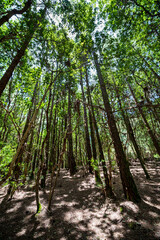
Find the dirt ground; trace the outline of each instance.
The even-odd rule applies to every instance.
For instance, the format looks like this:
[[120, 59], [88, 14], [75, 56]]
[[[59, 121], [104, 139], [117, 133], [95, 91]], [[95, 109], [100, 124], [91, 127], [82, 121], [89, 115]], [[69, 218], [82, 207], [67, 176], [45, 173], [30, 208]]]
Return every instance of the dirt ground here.
[[0, 240], [29, 240], [33, 239], [40, 240], [118, 240], [149, 240], [160, 239], [160, 163], [148, 162], [147, 167], [151, 176], [151, 180], [146, 180], [140, 165], [136, 162], [132, 163], [131, 170], [135, 180], [142, 199], [141, 203], [137, 204], [124, 200], [122, 189], [119, 177], [114, 177], [113, 184], [117, 199], [114, 201], [107, 198], [105, 201], [99, 188], [95, 186], [94, 176], [89, 175], [84, 178], [81, 171], [71, 178], [66, 170], [61, 170], [53, 200], [52, 209], [50, 213], [47, 210], [49, 187], [47, 187], [45, 192], [41, 190], [40, 195], [42, 210], [38, 215], [35, 215], [36, 209], [35, 194], [30, 185], [22, 190], [16, 192], [12, 200], [4, 204], [2, 202], [4, 196], [6, 192], [6, 187], [1, 188], [0, 195]]

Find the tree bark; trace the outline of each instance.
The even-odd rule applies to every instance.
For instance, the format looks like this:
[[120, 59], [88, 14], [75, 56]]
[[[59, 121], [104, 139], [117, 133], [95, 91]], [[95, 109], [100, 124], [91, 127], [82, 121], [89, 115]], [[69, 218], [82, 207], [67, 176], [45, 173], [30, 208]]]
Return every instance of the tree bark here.
[[[88, 125], [87, 113], [86, 109], [86, 105], [84, 104], [83, 103], [84, 115], [84, 119], [85, 135], [85, 141], [86, 149], [88, 160], [89, 171], [92, 175], [93, 169], [91, 165], [92, 154], [91, 149], [89, 134]], [[81, 74], [80, 77], [80, 83], [81, 87], [82, 95], [83, 102], [86, 102], [85, 97], [83, 86], [82, 72], [79, 74]]]
[[91, 106], [91, 110], [93, 119], [93, 123], [96, 134], [97, 141], [98, 143], [99, 151], [99, 155], [100, 161], [102, 164], [103, 172], [105, 183], [105, 189], [108, 196], [114, 196], [114, 194], [112, 190], [112, 187], [109, 180], [107, 168], [104, 156], [102, 145], [99, 133], [98, 127], [95, 116], [93, 107], [91, 95], [89, 85], [89, 83], [87, 69], [86, 70], [86, 81], [88, 94], [89, 100], [90, 103], [89, 103]]
[[135, 0], [132, 0], [137, 6], [143, 9], [148, 16], [153, 17], [151, 18], [158, 17], [159, 16], [160, 18], [160, 13], [152, 14], [146, 7], [139, 3]]
[[[48, 104], [46, 112], [46, 123], [47, 137], [46, 142], [45, 153], [46, 157], [45, 164], [45, 169], [46, 170], [42, 171], [42, 176], [41, 187], [44, 188], [45, 188], [46, 182], [46, 177], [48, 168], [49, 156], [49, 147], [50, 131], [51, 119], [51, 115], [49, 117], [49, 111], [51, 100], [51, 90], [50, 88], [49, 97]], [[53, 110], [54, 95], [52, 99], [52, 105], [51, 107]], [[51, 111], [50, 115], [51, 113], [52, 115], [52, 109]]]
[[27, 48], [31, 40], [34, 33], [33, 31], [31, 34], [30, 32], [30, 34], [26, 36], [26, 39], [23, 44], [20, 50], [19, 49], [16, 55], [12, 61], [10, 65], [3, 76], [0, 81], [0, 98], [2, 94], [7, 85], [7, 84], [9, 81], [10, 77], [11, 77], [14, 70], [20, 61], [21, 59], [24, 55], [25, 51]]
[[[102, 182], [99, 170], [97, 159], [96, 143], [94, 127], [94, 122], [93, 118], [90, 107], [89, 109], [89, 120], [90, 126], [91, 138], [92, 150], [94, 162], [95, 170], [95, 179], [96, 183], [101, 185], [102, 186], [103, 186], [103, 182]], [[88, 102], [90, 106], [91, 104], [91, 97], [90, 93], [88, 77], [87, 68], [86, 69], [86, 76], [87, 90]]]
[[14, 15], [22, 14], [27, 11], [30, 7], [32, 3], [32, 0], [28, 0], [25, 4], [25, 6], [20, 10], [14, 9], [7, 12], [6, 11], [6, 15], [5, 15], [1, 18], [0, 19], [0, 26], [2, 25], [6, 22], [8, 22], [10, 18]]
[[29, 124], [28, 125], [28, 126], [18, 146], [16, 153], [13, 158], [9, 168], [8, 172], [4, 178], [0, 181], [0, 186], [11, 176], [12, 170], [16, 160], [20, 153], [28, 137], [30, 131], [33, 126], [33, 122], [34, 123], [36, 119], [40, 108], [46, 96], [48, 91], [51, 87], [53, 83], [54, 83], [61, 72], [60, 70], [59, 74], [57, 74], [53, 81], [52, 80], [48, 87], [45, 91], [45, 92], [40, 102], [35, 111]]
[[36, 200], [37, 210], [37, 214], [40, 210], [40, 206], [42, 205], [40, 205], [39, 196], [39, 185], [41, 173], [45, 168], [44, 161], [44, 148], [47, 137], [47, 133], [43, 141], [41, 149], [40, 158], [40, 162], [41, 160], [40, 164], [39, 169], [37, 173], [36, 183], [35, 186]]
[[127, 81], [128, 86], [133, 97], [138, 109], [141, 116], [145, 125], [152, 140], [153, 144], [154, 145], [156, 149], [158, 154], [160, 155], [160, 147], [159, 142], [152, 130], [145, 116], [141, 107], [138, 102], [131, 86]]
[[52, 127], [51, 142], [50, 158], [49, 164], [49, 168], [50, 172], [52, 168], [55, 164], [56, 162], [56, 154], [55, 150], [56, 144], [56, 126], [57, 124], [56, 119], [57, 115], [57, 111], [55, 110], [53, 122]]
[[147, 179], [151, 179], [150, 178], [149, 174], [144, 164], [144, 160], [142, 156], [138, 145], [136, 141], [136, 138], [135, 138], [133, 130], [131, 125], [130, 120], [127, 114], [125, 114], [124, 110], [123, 110], [121, 102], [119, 93], [117, 87], [115, 86], [116, 91], [118, 99], [119, 106], [121, 110], [122, 116], [125, 123], [126, 127], [129, 137], [129, 138], [133, 145], [138, 158], [145, 174]]
[[39, 125], [39, 126], [37, 134], [36, 148], [34, 154], [32, 165], [32, 169], [30, 179], [33, 179], [34, 177], [35, 169], [36, 165], [36, 161], [38, 152], [39, 140], [40, 132], [42, 124], [43, 109], [42, 108], [41, 115]]
[[114, 116], [112, 110], [109, 100], [108, 93], [107, 95], [105, 84], [102, 75], [100, 67], [98, 62], [97, 55], [93, 52], [95, 64], [99, 81], [103, 99], [104, 104], [107, 115], [108, 120], [108, 124], [112, 140], [114, 145], [116, 156], [117, 161], [119, 168], [121, 178], [123, 187], [124, 194], [127, 199], [132, 201], [135, 202], [139, 202], [141, 199], [129, 168], [129, 165], [126, 159], [126, 158], [122, 145], [119, 134], [117, 128]]
[[73, 151], [73, 147], [72, 132], [71, 114], [71, 92], [69, 87], [68, 92], [68, 130], [70, 134], [68, 136], [68, 145], [69, 143], [68, 148], [69, 146], [68, 153], [68, 162], [70, 171], [70, 175], [74, 175], [76, 172], [76, 164], [74, 155]]
[[27, 154], [25, 162], [24, 174], [23, 183], [25, 183], [27, 175], [29, 168], [29, 164], [32, 160], [32, 151], [33, 143], [34, 131], [32, 128], [31, 133], [30, 142], [28, 147], [27, 150]]
[[[53, 178], [54, 174], [52, 174], [51, 180], [51, 184], [49, 197], [48, 210], [51, 210], [51, 205], [53, 197], [53, 196], [55, 189], [58, 177], [60, 170], [61, 165], [63, 161], [63, 156], [66, 150], [67, 133], [67, 132], [67, 129], [63, 140], [63, 144], [61, 152], [59, 156], [58, 165], [58, 169], [54, 183], [53, 185]], [[54, 172], [54, 169], [53, 170]]]

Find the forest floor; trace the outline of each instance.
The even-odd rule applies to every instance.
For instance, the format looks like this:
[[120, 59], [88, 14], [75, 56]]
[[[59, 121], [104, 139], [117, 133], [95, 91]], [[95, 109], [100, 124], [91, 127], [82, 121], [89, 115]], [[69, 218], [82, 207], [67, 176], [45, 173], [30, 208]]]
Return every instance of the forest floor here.
[[3, 205], [2, 201], [6, 193], [6, 187], [1, 188], [0, 195], [0, 240], [29, 240], [33, 239], [40, 240], [118, 240], [149, 240], [160, 239], [160, 162], [148, 162], [147, 166], [152, 180], [146, 180], [140, 165], [136, 162], [132, 163], [131, 170], [135, 180], [142, 199], [141, 203], [137, 204], [124, 200], [122, 189], [119, 177], [113, 176], [114, 190], [117, 196], [116, 200], [107, 199], [105, 200], [101, 193], [101, 190], [95, 185], [94, 176], [88, 174], [84, 179], [82, 170], [78, 171], [75, 176], [70, 177], [67, 170], [62, 170], [59, 177], [53, 200], [52, 210], [49, 214], [47, 211], [49, 184], [45, 191], [40, 190], [40, 198], [42, 206], [42, 211], [37, 215], [35, 215], [36, 209], [35, 194], [31, 185], [16, 192], [12, 200]]

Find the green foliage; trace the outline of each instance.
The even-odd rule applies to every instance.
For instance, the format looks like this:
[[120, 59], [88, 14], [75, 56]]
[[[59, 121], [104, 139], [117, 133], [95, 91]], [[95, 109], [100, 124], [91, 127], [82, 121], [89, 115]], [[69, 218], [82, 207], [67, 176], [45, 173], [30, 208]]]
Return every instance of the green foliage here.
[[8, 143], [1, 149], [0, 153], [0, 157], [2, 160], [0, 162], [0, 170], [2, 167], [3, 171], [10, 163], [14, 154], [15, 154], [16, 148], [15, 146]]
[[123, 213], [124, 210], [122, 206], [120, 208], [120, 213]]
[[158, 154], [154, 154], [154, 157], [158, 162], [160, 158], [160, 155]]
[[4, 145], [0, 151], [0, 179], [1, 179], [7, 174], [9, 167], [9, 166], [16, 151], [16, 150], [15, 146], [9, 144], [5, 144], [7, 145]]
[[37, 217], [40, 212], [41, 212], [42, 208], [42, 206], [40, 202], [39, 201], [37, 212], [35, 216]]
[[91, 165], [93, 168], [93, 169], [98, 171], [99, 170], [98, 166], [99, 164], [98, 160], [96, 160], [92, 158], [91, 161]]
[[[159, 51], [160, 47], [159, 34], [159, 21], [158, 16], [159, 6], [156, 0], [145, 0], [137, 1], [140, 5], [136, 5], [135, 1], [120, 1], [116, 0], [104, 1], [67, 1], [42, 1], [41, 4], [34, 0], [30, 10], [18, 17], [14, 16], [8, 23], [3, 24], [0, 30], [0, 77], [3, 75], [22, 46], [27, 35], [35, 32], [21, 60], [15, 69], [1, 99], [3, 106], [0, 110], [0, 169], [2, 176], [6, 173], [20, 139], [18, 135], [22, 136], [29, 113], [32, 117], [47, 88], [57, 73], [61, 72], [42, 103], [39, 115], [33, 125], [34, 133], [30, 151], [32, 158], [31, 163], [36, 150], [38, 151], [35, 173], [37, 173], [40, 148], [49, 128], [49, 150], [45, 150], [44, 153], [48, 152], [50, 156], [54, 156], [56, 162], [61, 147], [63, 135], [68, 122], [68, 90], [70, 89], [72, 103], [71, 107], [73, 132], [73, 148], [79, 162], [86, 158], [84, 118], [83, 120], [83, 104], [86, 104], [87, 109], [91, 107], [88, 103], [88, 98], [85, 81], [87, 68], [92, 101], [97, 125], [106, 159], [108, 155], [108, 147], [111, 138], [107, 123], [108, 119], [104, 110], [104, 105], [93, 58], [93, 49], [97, 54], [102, 74], [121, 139], [123, 146], [127, 148], [128, 157], [134, 155], [129, 141], [123, 117], [121, 113], [115, 88], [117, 86], [123, 108], [130, 119], [138, 144], [142, 149], [142, 153], [151, 152], [157, 158], [156, 150], [136, 106], [135, 102], [127, 84], [127, 80], [133, 89], [138, 103], [144, 98], [146, 104], [159, 105]], [[160, 135], [159, 114], [158, 108], [154, 109], [144, 106], [143, 111], [148, 122], [158, 139]], [[0, 2], [0, 8], [2, 13], [16, 7], [20, 9], [25, 1], [4, 1]], [[80, 85], [81, 72], [84, 83], [84, 91], [86, 96], [85, 103], [83, 103]], [[99, 161], [92, 158], [91, 163], [94, 170], [98, 171]], [[111, 148], [112, 169], [116, 168], [115, 153]], [[74, 109], [76, 100], [80, 100], [79, 113]], [[27, 159], [28, 144], [23, 153], [23, 162]], [[149, 88], [148, 95], [149, 103], [146, 98], [145, 86]], [[34, 94], [34, 87], [38, 81], [38, 88]], [[22, 169], [26, 166], [22, 162]], [[158, 117], [154, 116], [156, 111]], [[96, 148], [99, 155], [97, 143]]]

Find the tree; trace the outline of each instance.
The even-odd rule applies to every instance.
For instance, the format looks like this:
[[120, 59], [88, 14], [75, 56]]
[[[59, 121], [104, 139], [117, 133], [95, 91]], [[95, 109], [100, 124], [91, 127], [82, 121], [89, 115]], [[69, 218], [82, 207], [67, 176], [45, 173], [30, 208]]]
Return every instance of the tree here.
[[76, 171], [76, 165], [75, 158], [73, 152], [72, 134], [72, 130], [71, 115], [71, 90], [69, 87], [68, 92], [68, 132], [69, 130], [68, 139], [69, 146], [68, 151], [68, 162], [71, 176], [72, 175], [74, 175]]
[[80, 80], [82, 95], [83, 100], [84, 104], [83, 103], [84, 115], [84, 120], [85, 134], [85, 138], [86, 150], [88, 161], [89, 171], [91, 174], [93, 170], [91, 164], [92, 155], [90, 141], [88, 126], [88, 121], [86, 107], [85, 103], [86, 101], [84, 91], [83, 85], [82, 70], [80, 73]]
[[18, 10], [20, 9], [13, 9], [9, 11], [4, 12], [3, 15], [5, 15], [1, 17], [0, 20], [0, 26], [6, 22], [8, 22], [10, 18], [14, 15], [22, 14], [28, 10], [31, 6], [32, 2], [32, 0], [27, 0], [27, 1], [22, 9]]
[[134, 181], [130, 171], [129, 169], [129, 165], [126, 159], [126, 157], [124, 153], [121, 141], [119, 135], [114, 117], [111, 106], [110, 105], [104, 82], [99, 65], [96, 53], [94, 52], [93, 54], [98, 77], [102, 93], [102, 95], [106, 112], [107, 112], [108, 124], [113, 142], [113, 143], [115, 150], [117, 161], [119, 167], [123, 188], [123, 190], [126, 198], [130, 200], [135, 202], [139, 202], [140, 200], [141, 199]]
[[[100, 161], [102, 164], [103, 171], [105, 182], [105, 189], [108, 197], [109, 196], [113, 196], [114, 194], [113, 195], [112, 187], [109, 180], [107, 169], [104, 156], [101, 140], [99, 134], [98, 128], [95, 116], [92, 102], [90, 90], [89, 86], [89, 82], [87, 68], [86, 66], [86, 81], [87, 87], [88, 99], [88, 103], [89, 103], [91, 108], [90, 113], [90, 124], [94, 123], [93, 124], [92, 128], [94, 127], [96, 134], [97, 141], [98, 143], [99, 153], [99, 157]], [[100, 180], [99, 179], [99, 170], [97, 165], [96, 167], [97, 171], [95, 171], [95, 176], [100, 183], [102, 181]], [[95, 150], [94, 156], [93, 154], [95, 160], [97, 159], [97, 155]], [[93, 140], [94, 147], [95, 145], [95, 141]]]
[[[140, 197], [130, 170], [129, 165], [137, 156], [148, 180], [150, 172], [146, 170], [145, 160], [148, 155], [153, 159], [158, 158], [160, 154], [159, 145], [160, 128], [159, 113], [160, 102], [159, 59], [159, 3], [155, 0], [150, 1], [150, 8], [146, 0], [112, 1], [83, 1], [37, 1], [27, 0], [21, 5], [18, 0], [6, 1], [2, 0], [0, 4], [1, 8], [0, 51], [0, 97], [0, 171], [1, 175], [0, 184], [12, 182], [16, 185], [21, 184], [29, 184], [29, 179], [36, 181], [36, 192], [37, 212], [40, 208], [39, 185], [44, 188], [48, 183], [47, 178], [51, 173], [50, 193], [48, 209], [50, 209], [53, 195], [60, 170], [64, 167], [72, 176], [82, 165], [84, 170], [91, 173], [95, 170], [96, 179], [102, 184], [104, 180], [106, 196], [114, 196], [110, 178], [113, 167], [118, 167], [126, 199], [136, 202], [140, 201]], [[104, 178], [100, 174], [102, 169]], [[38, 85], [36, 90], [36, 81]]]
[[12, 75], [14, 70], [19, 63], [24, 54], [26, 49], [27, 49], [29, 43], [34, 33], [33, 31], [31, 34], [30, 32], [30, 34], [26, 36], [26, 39], [23, 44], [20, 50], [17, 51], [17, 54], [12, 61], [12, 62], [1, 79], [0, 82], [0, 96], [1, 96], [4, 90], [5, 89], [8, 82]]

